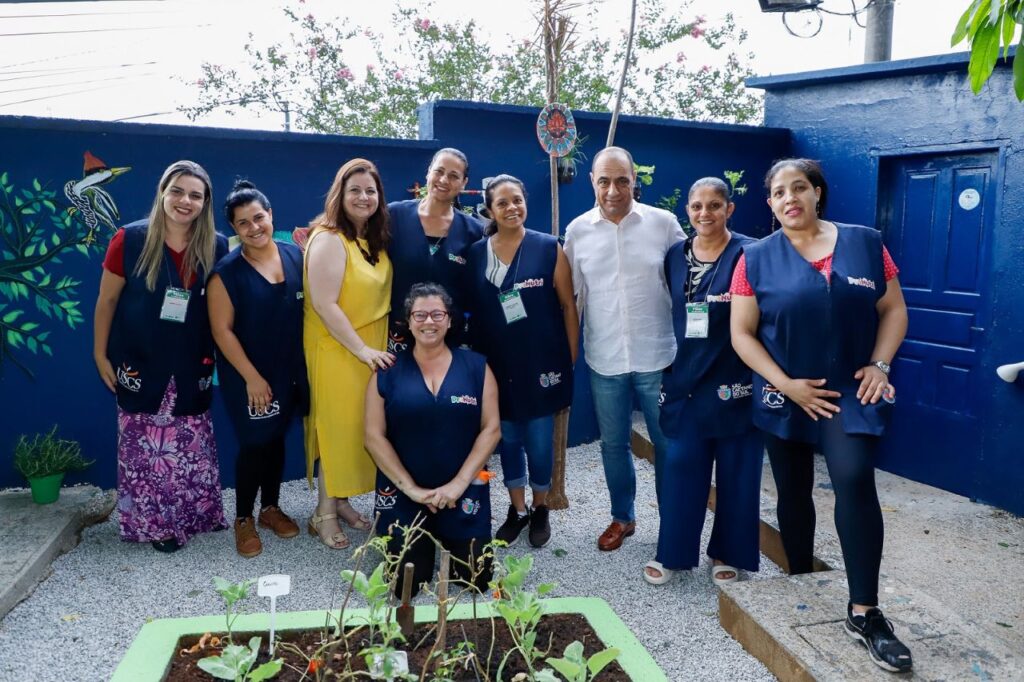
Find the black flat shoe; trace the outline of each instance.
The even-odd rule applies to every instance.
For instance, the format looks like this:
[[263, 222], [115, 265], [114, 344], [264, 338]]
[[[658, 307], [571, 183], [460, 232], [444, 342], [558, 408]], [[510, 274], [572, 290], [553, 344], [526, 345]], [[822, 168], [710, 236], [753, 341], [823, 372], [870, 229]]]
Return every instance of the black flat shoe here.
[[176, 538], [172, 537], [167, 539], [158, 541], [152, 541], [151, 544], [154, 549], [162, 553], [173, 553], [179, 550], [181, 547]]

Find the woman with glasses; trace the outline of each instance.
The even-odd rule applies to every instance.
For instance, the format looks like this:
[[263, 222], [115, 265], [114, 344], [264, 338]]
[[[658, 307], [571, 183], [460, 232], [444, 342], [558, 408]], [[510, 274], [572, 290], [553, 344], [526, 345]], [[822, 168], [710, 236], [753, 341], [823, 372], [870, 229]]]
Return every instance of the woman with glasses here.
[[368, 531], [371, 522], [351, 506], [348, 498], [373, 490], [375, 469], [363, 443], [363, 392], [374, 371], [389, 367], [395, 359], [385, 351], [392, 271], [386, 250], [390, 237], [388, 214], [378, 171], [370, 161], [356, 158], [341, 166], [327, 195], [324, 210], [317, 225], [309, 232], [305, 254], [305, 302], [303, 340], [310, 386], [310, 409], [305, 431], [306, 441], [307, 475], [311, 480], [315, 464], [318, 460], [318, 507], [308, 522], [308, 530], [328, 546], [339, 550], [351, 544], [339, 524], [339, 518], [352, 528]]
[[393, 202], [387, 206], [391, 220], [392, 239], [387, 250], [394, 268], [389, 325], [388, 350], [394, 353], [406, 350], [411, 341], [406, 321], [402, 315], [402, 306], [410, 287], [416, 282], [434, 282], [444, 286], [454, 300], [452, 327], [447, 342], [457, 345], [463, 341], [466, 288], [464, 281], [468, 247], [480, 239], [482, 231], [481, 220], [461, 212], [458, 199], [468, 182], [469, 166], [467, 156], [457, 149], [444, 148], [436, 152], [429, 165], [426, 180], [426, 194], [423, 198]]
[[[489, 484], [481, 473], [500, 436], [496, 382], [483, 357], [467, 349], [451, 348], [444, 342], [451, 325], [452, 301], [445, 289], [435, 283], [413, 285], [403, 305], [404, 315], [415, 343], [411, 352], [398, 354], [393, 368], [378, 372], [365, 391], [365, 445], [378, 467], [375, 509], [380, 514], [379, 529], [390, 528], [390, 551], [399, 552], [405, 540], [405, 529], [421, 516], [424, 529], [452, 553], [455, 577], [470, 579], [470, 565], [480, 568], [475, 585], [484, 590], [490, 578], [490, 566], [477, 566], [476, 558], [491, 539]], [[435, 545], [429, 538], [414, 538], [401, 561], [415, 564], [414, 585], [430, 581], [433, 572]], [[402, 575], [395, 591], [401, 593]]]
[[[492, 218], [485, 231], [486, 239], [472, 246], [469, 253], [470, 299], [474, 348], [485, 355], [498, 380], [502, 439], [500, 450], [504, 481], [511, 501], [507, 517], [495, 536], [511, 545], [529, 525], [529, 543], [542, 548], [550, 539], [551, 532], [546, 498], [552, 478], [554, 414], [571, 403], [573, 391], [573, 371], [579, 332], [579, 320], [574, 298], [570, 266], [556, 237], [526, 229], [527, 207], [523, 182], [509, 175], [498, 175], [485, 188], [485, 204]], [[532, 491], [532, 507], [526, 506], [525, 488], [528, 483]]]
[[[222, 397], [240, 445], [235, 465], [236, 487], [235, 547], [239, 555], [248, 558], [260, 554], [263, 546], [255, 526], [268, 529], [282, 539], [299, 535], [298, 525], [279, 508], [279, 495], [285, 460], [285, 435], [294, 417], [304, 415], [308, 408], [308, 386], [302, 346], [303, 303], [302, 252], [294, 245], [274, 240], [273, 212], [268, 198], [249, 181], [237, 181], [224, 203], [225, 216], [240, 239], [241, 245], [220, 261], [207, 286], [211, 328], [219, 350], [218, 365]], [[252, 517], [257, 494], [261, 495], [258, 519]]]

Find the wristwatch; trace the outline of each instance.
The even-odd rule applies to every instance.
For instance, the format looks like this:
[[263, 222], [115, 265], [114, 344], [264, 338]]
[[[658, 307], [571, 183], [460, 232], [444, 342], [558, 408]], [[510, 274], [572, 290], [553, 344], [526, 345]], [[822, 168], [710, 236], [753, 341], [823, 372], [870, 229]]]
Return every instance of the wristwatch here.
[[878, 360], [870, 363], [875, 366], [883, 372], [887, 377], [890, 373], [891, 368], [890, 364], [882, 360]]

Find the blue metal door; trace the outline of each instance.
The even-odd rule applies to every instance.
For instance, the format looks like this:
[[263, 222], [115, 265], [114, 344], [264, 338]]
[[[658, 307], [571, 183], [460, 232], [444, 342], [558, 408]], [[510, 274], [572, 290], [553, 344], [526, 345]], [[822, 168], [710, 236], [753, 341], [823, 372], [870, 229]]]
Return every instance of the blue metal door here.
[[962, 154], [920, 155], [883, 159], [881, 167], [880, 222], [885, 242], [898, 267], [910, 317], [908, 335], [894, 362], [892, 380], [897, 389], [897, 402], [888, 438], [884, 438], [879, 465], [889, 471], [971, 497], [982, 454], [982, 416], [983, 390], [991, 383], [981, 376], [988, 307], [988, 245], [991, 239], [996, 190], [993, 180], [997, 159], [995, 152]]

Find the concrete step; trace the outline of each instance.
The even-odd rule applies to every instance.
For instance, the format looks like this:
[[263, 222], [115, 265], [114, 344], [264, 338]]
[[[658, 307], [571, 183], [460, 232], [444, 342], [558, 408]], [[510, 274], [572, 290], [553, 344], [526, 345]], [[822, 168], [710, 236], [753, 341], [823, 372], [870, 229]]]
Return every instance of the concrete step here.
[[[1024, 610], [1020, 582], [1024, 572], [1024, 519], [941, 490], [879, 471], [876, 480], [887, 528], [880, 587], [880, 604], [916, 657], [914, 679], [1024, 680]], [[720, 620], [726, 630], [782, 680], [828, 680], [873, 679], [872, 675], [886, 674], [871, 663], [861, 647], [841, 630], [848, 596], [844, 571], [842, 556], [834, 525], [834, 498], [824, 460], [816, 457], [814, 498], [817, 511], [815, 574], [729, 585], [720, 596]], [[766, 456], [762, 481], [761, 518], [761, 551], [783, 569], [788, 568], [776, 521], [777, 493]], [[634, 414], [634, 438], [646, 439], [646, 431]], [[714, 511], [715, 491], [712, 486], [708, 507]]]
[[30, 491], [14, 489], [0, 492], [0, 545], [3, 549], [0, 559], [0, 620], [14, 607], [30, 595], [37, 585], [49, 575], [53, 559], [77, 546], [82, 528], [105, 520], [114, 508], [116, 497], [114, 490], [104, 491], [92, 486], [62, 488], [58, 502], [46, 505], [32, 503]]

